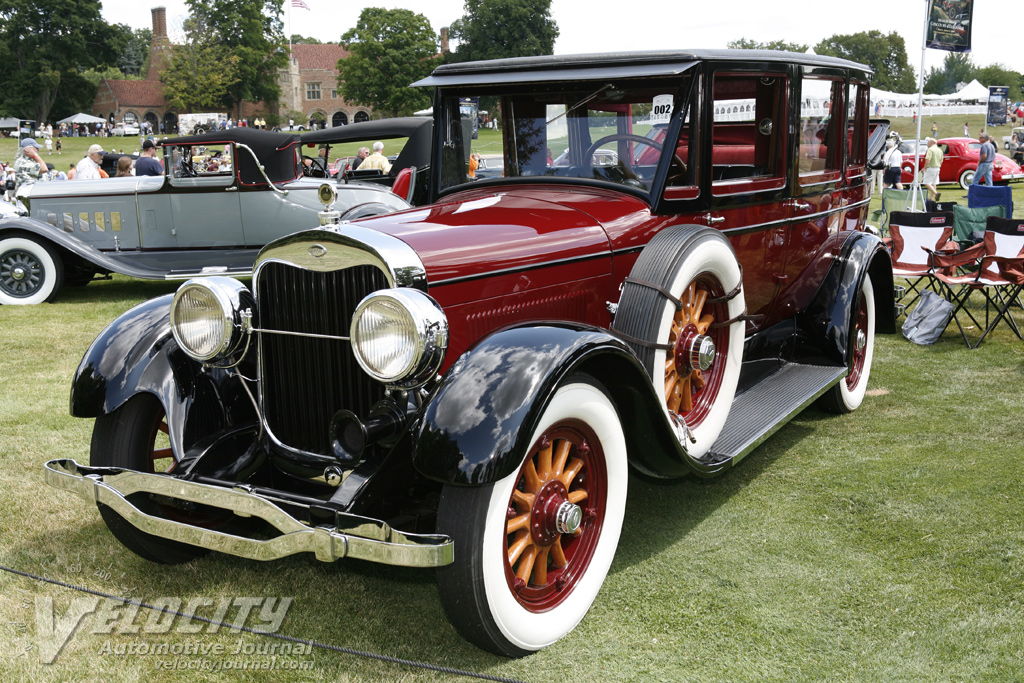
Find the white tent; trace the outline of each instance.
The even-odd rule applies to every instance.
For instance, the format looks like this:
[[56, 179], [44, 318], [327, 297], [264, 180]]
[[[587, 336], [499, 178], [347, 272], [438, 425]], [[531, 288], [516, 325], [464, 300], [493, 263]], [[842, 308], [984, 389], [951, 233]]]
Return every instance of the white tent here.
[[103, 118], [97, 117], [82, 113], [78, 113], [74, 115], [58, 121], [58, 124], [69, 123], [73, 124], [94, 123], [102, 123], [106, 121]]
[[976, 80], [972, 80], [971, 82], [958, 92], [945, 95], [925, 95], [925, 100], [960, 101], [987, 101], [989, 97], [989, 89]]

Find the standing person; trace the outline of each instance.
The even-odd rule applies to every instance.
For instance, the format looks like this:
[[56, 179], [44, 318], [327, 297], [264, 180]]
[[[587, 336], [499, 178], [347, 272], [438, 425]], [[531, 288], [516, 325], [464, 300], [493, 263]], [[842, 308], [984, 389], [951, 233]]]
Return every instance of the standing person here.
[[383, 154], [384, 144], [380, 141], [373, 143], [373, 153], [366, 158], [360, 165], [360, 169], [379, 169], [383, 174], [387, 174], [390, 170], [391, 164]]
[[161, 176], [165, 173], [160, 160], [156, 158], [156, 146], [152, 139], [146, 139], [142, 144], [142, 152], [135, 166], [135, 176]]
[[887, 151], [884, 157], [884, 161], [885, 169], [883, 177], [883, 182], [884, 186], [889, 188], [904, 189], [901, 180], [903, 157], [894, 139], [889, 139], [886, 144]]
[[56, 151], [60, 156], [62, 153], [62, 144], [61, 139], [62, 138], [58, 137], [55, 143]]
[[52, 141], [51, 137], [45, 137], [44, 142], [48, 155], [52, 154]]
[[939, 173], [943, 158], [943, 154], [942, 149], [938, 146], [935, 138], [930, 137], [926, 138], [927, 150], [925, 156], [925, 167], [922, 180], [922, 185], [927, 189], [929, 198], [936, 202], [940, 201], [941, 194], [937, 191], [937, 186], [939, 179]]
[[87, 154], [76, 166], [75, 180], [86, 180], [99, 179], [103, 177], [101, 173], [100, 164], [103, 158], [104, 152], [103, 148], [98, 144], [94, 144], [90, 146]]
[[15, 196], [20, 195], [23, 187], [27, 190], [47, 173], [48, 167], [39, 154], [39, 144], [32, 138], [24, 138], [19, 144], [19, 149], [13, 165], [15, 176]]
[[937, 138], [938, 131], [937, 122], [933, 121], [932, 128], [931, 126], [932, 137]]
[[969, 129], [969, 125], [967, 121], [965, 121], [964, 128], [964, 137], [970, 137]]
[[976, 185], [983, 184], [987, 186], [993, 186], [992, 177], [993, 163], [996, 155], [995, 148], [986, 132], [981, 132], [978, 139], [981, 144], [979, 151], [979, 163], [973, 179], [972, 184]]

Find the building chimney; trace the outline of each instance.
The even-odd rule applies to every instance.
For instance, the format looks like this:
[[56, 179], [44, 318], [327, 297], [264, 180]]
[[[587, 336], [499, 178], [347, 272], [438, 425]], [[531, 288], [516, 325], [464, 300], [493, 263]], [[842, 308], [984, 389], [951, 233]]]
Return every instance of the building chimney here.
[[442, 27], [440, 30], [440, 50], [442, 55], [450, 52], [449, 45], [449, 31], [448, 27]]
[[166, 8], [161, 6], [152, 8], [152, 33], [154, 39], [163, 38], [167, 39], [166, 16]]

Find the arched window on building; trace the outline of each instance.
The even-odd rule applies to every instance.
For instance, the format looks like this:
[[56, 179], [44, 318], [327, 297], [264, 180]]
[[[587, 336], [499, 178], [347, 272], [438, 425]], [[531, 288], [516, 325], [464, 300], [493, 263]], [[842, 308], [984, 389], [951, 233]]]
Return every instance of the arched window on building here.
[[333, 114], [331, 122], [332, 127], [336, 127], [346, 125], [348, 124], [348, 116], [343, 112], [340, 111]]
[[365, 111], [361, 110], [355, 114], [354, 121], [356, 123], [364, 122], [369, 120], [369, 114]]

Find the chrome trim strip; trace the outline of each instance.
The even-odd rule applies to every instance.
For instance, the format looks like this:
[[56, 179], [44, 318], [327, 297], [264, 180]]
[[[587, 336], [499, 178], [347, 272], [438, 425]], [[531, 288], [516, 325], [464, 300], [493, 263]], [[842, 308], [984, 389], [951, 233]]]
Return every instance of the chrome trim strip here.
[[831, 209], [802, 216], [789, 218], [736, 228], [725, 228], [720, 230], [726, 234], [740, 234], [778, 227], [794, 223], [800, 223], [810, 221], [855, 209], [868, 205], [870, 202], [870, 196], [869, 198], [853, 203]]
[[350, 337], [344, 336], [326, 335], [279, 330], [256, 328], [250, 330], [255, 333], [266, 334], [274, 334], [286, 336], [291, 336], [313, 338], [341, 341], [350, 341]]
[[[45, 463], [45, 480], [48, 485], [74, 494], [86, 500], [108, 506], [141, 531], [161, 537], [249, 559], [268, 561], [303, 552], [313, 552], [319, 560], [328, 562], [347, 557], [400, 566], [419, 567], [438, 567], [454, 562], [454, 543], [448, 536], [405, 533], [394, 530], [383, 521], [338, 512], [338, 527], [310, 527], [287, 513], [269, 499], [248, 491], [244, 485], [231, 489], [181, 480], [162, 474], [152, 474], [117, 468], [86, 468], [71, 459], [57, 459]], [[127, 497], [137, 493], [149, 493], [227, 510], [243, 517], [256, 517], [264, 520], [281, 532], [281, 536], [263, 540], [230, 534], [150, 515], [138, 509]]]
[[[346, 269], [362, 265], [370, 265], [384, 271], [391, 287], [411, 287], [427, 293], [426, 270], [419, 256], [413, 248], [398, 238], [364, 227], [344, 222], [332, 229], [317, 228], [293, 234], [270, 243], [262, 250], [253, 267], [254, 291], [258, 290], [256, 282], [260, 276], [261, 266], [269, 261], [278, 262], [317, 272], [328, 272]], [[322, 249], [316, 257], [310, 254], [310, 246], [319, 245]]]

